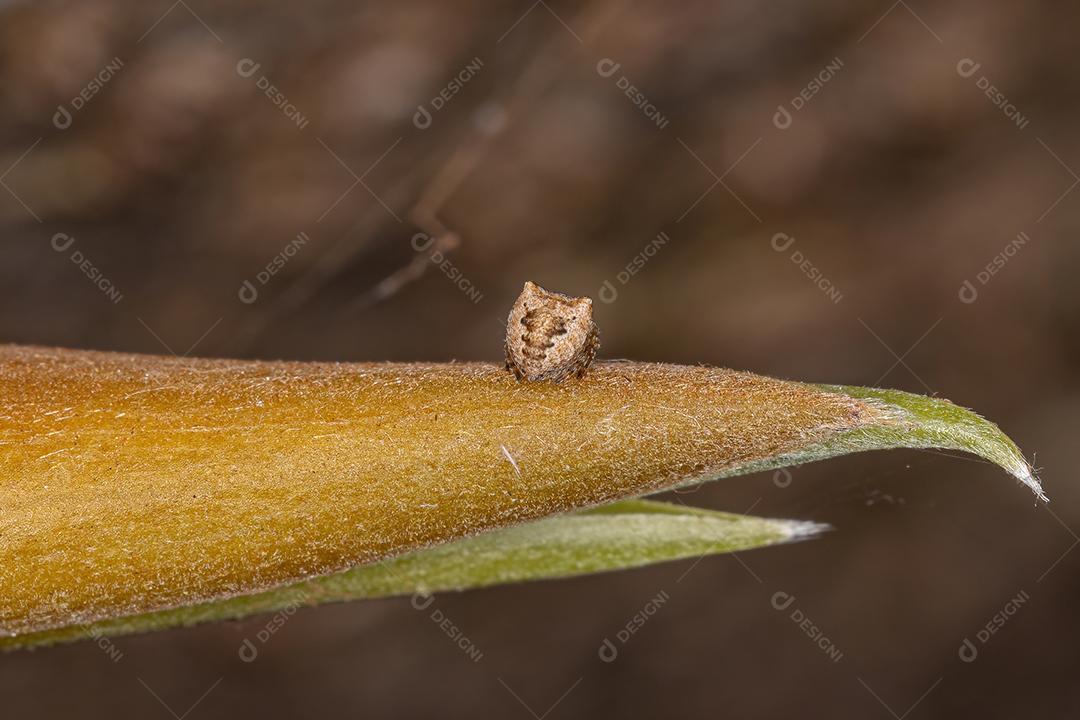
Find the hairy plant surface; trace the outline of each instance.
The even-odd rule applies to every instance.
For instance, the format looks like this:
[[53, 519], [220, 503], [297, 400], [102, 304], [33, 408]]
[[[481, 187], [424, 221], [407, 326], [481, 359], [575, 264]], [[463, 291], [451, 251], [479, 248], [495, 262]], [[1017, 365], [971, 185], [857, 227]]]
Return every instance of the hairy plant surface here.
[[297, 607], [331, 602], [482, 587], [500, 583], [557, 578], [640, 566], [645, 564], [736, 551], [809, 538], [827, 527], [813, 523], [757, 518], [645, 500], [626, 500], [596, 508], [548, 518], [462, 539], [281, 588], [161, 611], [0, 638], [0, 649], [45, 645], [88, 637], [98, 637], [174, 627], [276, 611], [291, 614]]
[[257, 594], [485, 531], [725, 475], [879, 447], [942, 447], [969, 450], [997, 462], [1041, 494], [1020, 452], [995, 426], [950, 403], [897, 392], [793, 383], [725, 369], [637, 363], [596, 363], [583, 381], [519, 383], [499, 366], [488, 364], [340, 364], [185, 359], [3, 345], [0, 358], [0, 631], [13, 636]]

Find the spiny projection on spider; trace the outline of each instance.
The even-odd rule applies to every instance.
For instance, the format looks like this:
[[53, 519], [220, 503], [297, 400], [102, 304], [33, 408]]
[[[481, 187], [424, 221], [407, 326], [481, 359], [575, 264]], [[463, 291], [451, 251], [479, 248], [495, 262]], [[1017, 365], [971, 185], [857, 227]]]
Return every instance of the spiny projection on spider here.
[[505, 345], [506, 366], [518, 380], [536, 381], [547, 380], [560, 382], [573, 375], [579, 378], [583, 377], [594, 358], [599, 345], [597, 328], [593, 320], [593, 302], [589, 297], [574, 297], [549, 291], [531, 282], [526, 282], [508, 317]]

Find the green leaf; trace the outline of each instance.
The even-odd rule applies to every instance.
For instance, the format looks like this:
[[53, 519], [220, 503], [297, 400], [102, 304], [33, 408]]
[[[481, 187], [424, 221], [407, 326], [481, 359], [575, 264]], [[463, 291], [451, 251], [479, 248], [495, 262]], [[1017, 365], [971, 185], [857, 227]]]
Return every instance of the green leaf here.
[[800, 464], [863, 451], [904, 448], [923, 449], [929, 448], [948, 449], [972, 453], [1003, 468], [1035, 493], [1037, 498], [1045, 502], [1049, 501], [1030, 465], [1014, 442], [996, 425], [972, 411], [945, 400], [894, 390], [835, 385], [809, 385], [815, 388], [865, 401], [882, 411], [878, 421], [838, 433], [823, 441], [806, 445], [795, 451], [734, 466], [718, 475], [716, 479]]
[[163, 611], [10, 637], [0, 638], [0, 649], [25, 648], [81, 639], [133, 633], [279, 611], [291, 612], [298, 606], [409, 594], [427, 594], [513, 582], [558, 578], [637, 567], [653, 563], [737, 551], [808, 538], [827, 528], [814, 523], [757, 518], [645, 500], [629, 500], [572, 514], [553, 517], [479, 535], [268, 592]]
[[[872, 449], [941, 447], [972, 452], [1003, 467], [1045, 500], [1039, 483], [1019, 450], [994, 424], [945, 400], [886, 390], [804, 384], [724, 369], [629, 362], [597, 362], [583, 379], [563, 383], [519, 382], [501, 366], [488, 363], [339, 364], [197, 360], [0, 345], [0, 446], [0, 631], [17, 645], [43, 633], [76, 636], [101, 628], [135, 629], [168, 626], [280, 607], [282, 589], [302, 584], [305, 603], [481, 585], [638, 565], [668, 558], [654, 547], [671, 548], [671, 536], [650, 532], [674, 520], [662, 512], [567, 513], [712, 479]], [[618, 526], [619, 541], [611, 544], [602, 531]], [[694, 523], [679, 509], [683, 529]], [[558, 543], [542, 534], [557, 531]]]

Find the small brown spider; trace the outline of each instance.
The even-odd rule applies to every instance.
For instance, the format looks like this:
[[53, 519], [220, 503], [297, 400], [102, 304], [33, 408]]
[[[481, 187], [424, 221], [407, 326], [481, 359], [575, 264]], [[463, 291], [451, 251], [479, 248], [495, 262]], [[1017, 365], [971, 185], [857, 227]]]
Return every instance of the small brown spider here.
[[531, 282], [526, 282], [508, 317], [505, 346], [506, 366], [520, 380], [549, 380], [559, 382], [572, 375], [582, 378], [594, 358], [599, 345], [597, 329], [592, 317], [592, 300], [587, 297], [576, 298], [548, 291]]

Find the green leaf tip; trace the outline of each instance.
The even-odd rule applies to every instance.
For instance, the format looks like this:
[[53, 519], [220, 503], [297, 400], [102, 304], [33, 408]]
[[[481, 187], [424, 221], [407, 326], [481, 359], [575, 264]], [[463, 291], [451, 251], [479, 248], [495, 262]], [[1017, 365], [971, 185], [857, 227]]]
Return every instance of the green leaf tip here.
[[1049, 500], [1031, 466], [1015, 443], [996, 425], [973, 411], [955, 404], [948, 400], [895, 390], [844, 386], [819, 386], [824, 389], [881, 404], [887, 412], [893, 416], [895, 423], [854, 431], [853, 434], [864, 433], [868, 442], [878, 444], [885, 443], [893, 447], [952, 449], [971, 453], [1003, 468], [1031, 490], [1043, 503]]
[[[1014, 442], [996, 425], [973, 411], [957, 405], [948, 400], [895, 390], [838, 385], [808, 384], [806, 386], [865, 402], [876, 410], [874, 419], [838, 433], [822, 441], [805, 445], [791, 452], [781, 453], [765, 459], [735, 465], [706, 480], [729, 477], [811, 462], [863, 451], [906, 448], [917, 449], [947, 449], [971, 453], [1001, 467], [1030, 489], [1042, 502], [1050, 502], [1033, 469]], [[680, 486], [701, 484], [702, 479], [695, 479]]]
[[111, 632], [149, 630], [321, 602], [470, 587], [603, 571], [801, 539], [822, 531], [820, 526], [629, 503], [581, 511], [687, 484], [873, 449], [938, 447], [972, 452], [1005, 468], [1045, 500], [1041, 486], [1020, 451], [994, 424], [947, 401], [894, 391], [786, 381], [720, 368], [629, 362], [595, 362], [585, 377], [564, 383], [519, 382], [499, 363], [303, 363], [174, 358], [0, 345], [0, 445], [0, 632], [8, 646]]
[[413, 594], [422, 595], [515, 582], [559, 578], [639, 567], [649, 564], [745, 550], [812, 538], [829, 527], [811, 522], [757, 518], [654, 501], [635, 499], [497, 530], [282, 588], [256, 594], [156, 612], [0, 638], [0, 651], [30, 648], [84, 639], [135, 633], [274, 612], [292, 614], [298, 607], [325, 603]]

